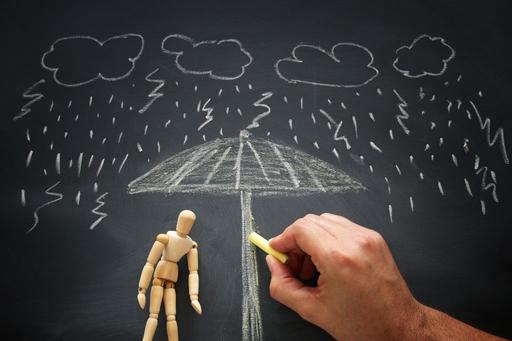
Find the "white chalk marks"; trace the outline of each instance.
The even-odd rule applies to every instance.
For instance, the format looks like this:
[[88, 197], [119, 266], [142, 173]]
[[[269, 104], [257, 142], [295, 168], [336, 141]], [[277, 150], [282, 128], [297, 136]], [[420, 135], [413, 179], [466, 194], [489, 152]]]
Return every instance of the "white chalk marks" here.
[[[334, 125], [336, 128], [333, 135], [333, 140], [336, 141], [344, 141], [346, 150], [350, 150], [351, 146], [348, 139], [345, 135], [341, 135], [341, 129], [343, 124], [343, 120], [340, 120], [338, 123], [329, 113], [322, 109], [319, 109], [319, 113], [323, 115], [328, 121], [328, 125], [330, 130], [330, 124]], [[353, 117], [353, 121], [354, 127], [356, 131], [356, 138], [357, 136], [357, 122], [355, 121], [355, 117]], [[316, 124], [316, 120], [314, 115], [312, 112], [311, 116], [314, 124]], [[339, 158], [337, 151], [334, 153], [337, 158]]]
[[377, 145], [372, 141], [370, 141], [370, 145], [372, 149], [380, 153], [383, 153], [383, 150]]
[[335, 87], [359, 87], [367, 84], [377, 77], [379, 73], [378, 69], [373, 66], [374, 57], [371, 51], [367, 48], [359, 44], [348, 42], [343, 42], [334, 45], [329, 52], [318, 46], [301, 43], [294, 47], [291, 53], [291, 57], [280, 59], [275, 63], [274, 67], [276, 72], [279, 77], [289, 83], [294, 84], [300, 83], [320, 86]]
[[[475, 174], [477, 175], [481, 175], [481, 189], [487, 191], [488, 189], [492, 189], [492, 195], [493, 199], [497, 204], [499, 201], [498, 196], [496, 191], [497, 189], [497, 185], [495, 173], [491, 170], [490, 172], [487, 166], [484, 166], [477, 169]], [[491, 177], [489, 178], [488, 173], [490, 173]]]
[[60, 181], [57, 181], [56, 183], [49, 187], [45, 190], [45, 194], [52, 197], [55, 197], [56, 199], [51, 200], [39, 206], [34, 210], [33, 214], [34, 220], [33, 225], [26, 231], [26, 235], [33, 231], [38, 224], [39, 222], [39, 216], [38, 214], [41, 209], [47, 206], [59, 201], [63, 199], [63, 194], [58, 192], [51, 192], [54, 188], [60, 184]]
[[162, 51], [175, 57], [174, 61], [177, 68], [182, 72], [186, 74], [201, 75], [206, 75], [210, 78], [220, 80], [232, 80], [237, 79], [243, 76], [247, 67], [252, 63], [253, 59], [250, 53], [244, 49], [241, 42], [235, 39], [212, 40], [196, 42], [190, 37], [180, 34], [171, 34], [163, 39], [161, 46]]
[[157, 85], [148, 95], [149, 100], [146, 103], [142, 108], [138, 110], [138, 113], [142, 114], [159, 98], [163, 96], [163, 94], [159, 92], [158, 91], [165, 85], [165, 81], [162, 79], [155, 78], [151, 78], [153, 75], [159, 71], [159, 68], [157, 68], [154, 70], [145, 77], [145, 81], [152, 83], [156, 83]]
[[100, 223], [100, 222], [108, 216], [108, 214], [104, 212], [98, 211], [101, 207], [103, 207], [105, 203], [104, 199], [108, 194], [108, 192], [105, 192], [96, 199], [97, 206], [93, 209], [91, 211], [93, 214], [99, 216], [90, 226], [90, 230], [94, 230]]
[[21, 189], [20, 194], [20, 202], [23, 208], [24, 207], [26, 206], [26, 191], [25, 189]]
[[250, 243], [248, 239], [249, 234], [254, 231], [254, 221], [251, 208], [251, 192], [241, 191], [240, 196], [241, 201], [242, 235], [241, 260], [242, 260], [242, 292], [243, 296], [242, 307], [242, 341], [259, 341], [263, 340], [263, 331], [262, 324], [258, 288], [259, 290], [257, 262], [255, 249]]
[[446, 43], [444, 38], [440, 37], [432, 37], [426, 34], [422, 34], [413, 40], [413, 42], [409, 45], [402, 46], [396, 50], [396, 58], [393, 63], [393, 67], [405, 77], [414, 78], [418, 78], [426, 76], [440, 76], [446, 71], [448, 64], [455, 56], [455, 51], [450, 45]]
[[471, 101], [469, 101], [470, 104], [477, 117], [481, 130], [485, 131], [486, 137], [487, 146], [492, 147], [499, 139], [499, 145], [503, 160], [505, 164], [509, 164], [509, 160], [505, 142], [504, 132], [502, 127], [498, 128], [495, 133], [493, 138], [491, 140], [491, 120], [487, 116], [484, 121], [481, 115], [475, 104]]
[[[233, 194], [243, 190], [251, 190], [254, 195], [302, 195], [313, 192], [342, 192], [363, 190], [365, 188], [360, 183], [332, 165], [314, 157], [289, 147], [281, 145], [258, 138], [254, 138], [246, 131], [242, 131], [239, 138], [231, 138], [219, 139], [187, 149], [167, 159], [142, 176], [134, 180], [128, 185], [129, 193], [153, 192], [176, 193], [174, 192]], [[189, 169], [197, 163], [202, 163], [200, 167]], [[209, 153], [219, 151], [212, 157]]]
[[248, 130], [259, 127], [260, 126], [259, 121], [263, 118], [271, 113], [271, 107], [263, 102], [273, 96], [273, 92], [266, 92], [261, 95], [262, 97], [253, 103], [254, 108], [255, 107], [260, 107], [265, 108], [264, 112], [259, 114], [253, 119], [252, 123], [247, 126], [246, 129]]
[[129, 154], [127, 153], [126, 152], [125, 156], [122, 161], [118, 169], [118, 174], [120, 174], [128, 158]]
[[208, 98], [203, 104], [201, 108], [200, 105], [200, 101], [198, 105], [198, 110], [199, 112], [199, 107], [201, 111], [206, 113], [205, 117], [205, 121], [196, 129], [199, 131], [214, 119], [212, 113], [214, 109], [213, 107], [209, 106], [208, 106], [211, 100], [211, 98]]
[[405, 134], [409, 135], [411, 133], [410, 132], [409, 128], [405, 125], [404, 120], [408, 120], [410, 116], [406, 109], [405, 109], [408, 105], [407, 103], [395, 89], [393, 89], [393, 92], [400, 102], [398, 106], [400, 113], [396, 115], [395, 116], [395, 117]]
[[[132, 72], [144, 49], [144, 38], [138, 34], [127, 34], [114, 36], [102, 41], [90, 36], [70, 36], [57, 39], [43, 55], [41, 61], [42, 67], [52, 72], [55, 83], [67, 87], [77, 87], [101, 79], [107, 81], [117, 81], [128, 77]], [[90, 58], [91, 54], [98, 57]]]
[[[13, 117], [13, 122], [25, 116], [31, 112], [31, 106], [35, 103], [41, 100], [45, 96], [41, 93], [34, 93], [33, 90], [40, 85], [45, 83], [46, 81], [45, 79], [41, 79], [32, 85], [26, 90], [22, 93], [22, 97], [30, 100], [24, 104], [20, 110], [20, 112]], [[27, 138], [30, 142], [29, 134], [27, 129]]]
[[[51, 97], [48, 91], [59, 87], [46, 76], [33, 84], [22, 93], [24, 103], [12, 120], [22, 119], [35, 124], [23, 131], [28, 146], [22, 150], [27, 172], [44, 173], [50, 183], [75, 175], [81, 186], [64, 192], [66, 198], [74, 197], [76, 208], [95, 215], [90, 229], [95, 229], [106, 216], [103, 206], [108, 192], [113, 193], [109, 179], [112, 174], [123, 178], [133, 171], [132, 164], [159, 159], [171, 143], [183, 144], [184, 151], [169, 158], [129, 184], [129, 193], [152, 191], [167, 193], [236, 194], [245, 193], [245, 203], [260, 196], [276, 195], [291, 196], [312, 193], [334, 193], [363, 190], [363, 186], [335, 166], [293, 148], [251, 136], [247, 131], [276, 136], [287, 134], [291, 145], [314, 151], [342, 164], [350, 156], [368, 176], [385, 178], [389, 196], [388, 209], [390, 222], [401, 216], [403, 204], [394, 201], [397, 193], [384, 175], [400, 181], [432, 179], [427, 168], [445, 161], [444, 155], [451, 156], [449, 169], [462, 173], [467, 155], [453, 153], [453, 135], [444, 132], [446, 115], [450, 131], [455, 133], [460, 119], [471, 118], [486, 137], [487, 146], [500, 150], [504, 163], [509, 163], [503, 128], [491, 125], [491, 115], [480, 114], [474, 103], [464, 98], [466, 92], [447, 93], [462, 77], [442, 79], [437, 90], [424, 83], [427, 77], [445, 75], [448, 65], [455, 57], [455, 51], [440, 37], [420, 36], [395, 51], [393, 66], [403, 77], [418, 78], [411, 89], [383, 81], [379, 84], [367, 86], [380, 75], [373, 52], [365, 46], [350, 42], [319, 46], [303, 43], [290, 45], [282, 55], [271, 58], [276, 86], [263, 85], [258, 78], [246, 81], [222, 82], [242, 78], [254, 61], [252, 56], [237, 39], [196, 41], [182, 34], [172, 34], [160, 41], [161, 55], [167, 61], [178, 78], [170, 80], [162, 66], [154, 65], [136, 76], [133, 71], [145, 47], [143, 36], [128, 34], [101, 40], [86, 36], [70, 36], [56, 40], [42, 56], [41, 65], [51, 72], [56, 83], [66, 87], [78, 87], [98, 80], [115, 81], [130, 77], [134, 79], [109, 84], [120, 88], [94, 89], [101, 81], [96, 82], [87, 87], [63, 90], [54, 94], [70, 93], [66, 98]], [[486, 196], [487, 212], [499, 198], [496, 175], [491, 168], [479, 167], [464, 175], [465, 196]], [[444, 197], [455, 195], [451, 181], [441, 176], [427, 182]], [[411, 192], [405, 198], [408, 213], [419, 211], [422, 201], [421, 196]], [[91, 178], [106, 187], [100, 191], [96, 183], [91, 198], [83, 185]], [[22, 192], [22, 205], [30, 205], [37, 196], [26, 186], [30, 193]], [[261, 326], [251, 320], [249, 335], [261, 338]], [[82, 132], [89, 135], [87, 147], [72, 145]], [[61, 199], [52, 187], [45, 190], [49, 201], [45, 206]], [[154, 111], [158, 106], [167, 116], [136, 115]], [[239, 137], [225, 138], [233, 129], [246, 129]], [[32, 115], [39, 109], [52, 114], [47, 117]], [[437, 116], [435, 105], [441, 106], [444, 117]], [[95, 124], [107, 124], [113, 129], [105, 130]], [[74, 95], [86, 90], [83, 100]], [[392, 71], [399, 80], [411, 82]], [[70, 143], [71, 151], [63, 147], [62, 143]], [[198, 140], [206, 143], [191, 148]], [[473, 97], [484, 96], [479, 90]], [[141, 126], [133, 129], [128, 122]], [[94, 115], [89, 125], [87, 115]], [[469, 138], [464, 148], [468, 154]], [[26, 202], [26, 194], [30, 194], [30, 203]], [[483, 134], [480, 141], [486, 149]], [[104, 148], [101, 153], [92, 148]], [[244, 217], [251, 212], [247, 207]], [[93, 54], [98, 58], [86, 59]]]
[[27, 155], [25, 163], [26, 167], [28, 168], [31, 162], [34, 152], [33, 150], [30, 150], [28, 154]]

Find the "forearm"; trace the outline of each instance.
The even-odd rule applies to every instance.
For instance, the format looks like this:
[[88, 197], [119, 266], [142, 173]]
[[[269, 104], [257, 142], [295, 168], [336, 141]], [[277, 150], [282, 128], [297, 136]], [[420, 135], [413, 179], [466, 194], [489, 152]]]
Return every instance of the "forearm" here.
[[154, 271], [154, 264], [148, 262], [147, 261], [143, 268], [139, 281], [138, 288], [139, 292], [144, 293], [148, 287], [152, 277], [152, 275]]
[[465, 341], [470, 340], [505, 340], [505, 339], [486, 333], [460, 321], [455, 319], [444, 313], [429, 307], [422, 305], [418, 315], [415, 319], [415, 323], [411, 324], [411, 329], [407, 338], [409, 340], [441, 340], [448, 340], [452, 341], [463, 340]]
[[190, 301], [199, 300], [199, 285], [198, 262], [198, 252], [197, 247], [194, 247], [189, 253], [187, 257], [188, 268], [189, 270], [188, 282]]
[[202, 310], [201, 306], [199, 302], [199, 285], [198, 262], [198, 255], [197, 244], [195, 244], [188, 254], [187, 258], [189, 273], [188, 281], [189, 293], [191, 304], [194, 309], [198, 314], [202, 314]]

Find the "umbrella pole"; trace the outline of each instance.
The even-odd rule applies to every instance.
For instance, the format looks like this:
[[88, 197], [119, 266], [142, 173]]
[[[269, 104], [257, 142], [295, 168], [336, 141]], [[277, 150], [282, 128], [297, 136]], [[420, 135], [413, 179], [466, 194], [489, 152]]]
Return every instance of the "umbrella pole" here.
[[263, 340], [263, 336], [258, 288], [259, 287], [256, 255], [255, 250], [250, 244], [248, 237], [250, 233], [254, 231], [251, 207], [251, 199], [252, 195], [251, 191], [241, 191], [241, 205], [242, 227], [242, 244], [241, 251], [242, 273], [242, 293], [243, 297], [242, 308], [242, 341], [254, 341]]

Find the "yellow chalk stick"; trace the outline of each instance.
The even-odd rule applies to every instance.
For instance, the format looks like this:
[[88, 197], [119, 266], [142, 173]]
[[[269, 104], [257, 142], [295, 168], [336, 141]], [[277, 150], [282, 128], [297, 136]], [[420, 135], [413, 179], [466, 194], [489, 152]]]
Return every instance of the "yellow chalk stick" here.
[[255, 245], [262, 250], [268, 254], [272, 255], [274, 257], [284, 264], [288, 261], [288, 256], [270, 247], [269, 242], [264, 238], [262, 236], [255, 232], [251, 232], [249, 236], [249, 240]]

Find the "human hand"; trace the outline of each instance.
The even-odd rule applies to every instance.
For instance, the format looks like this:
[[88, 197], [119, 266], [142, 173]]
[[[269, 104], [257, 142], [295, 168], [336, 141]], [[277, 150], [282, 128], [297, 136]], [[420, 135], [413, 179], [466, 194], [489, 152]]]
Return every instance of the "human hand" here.
[[[333, 337], [340, 340], [393, 340], [409, 338], [423, 321], [422, 305], [414, 299], [399, 271], [388, 247], [381, 235], [375, 231], [358, 225], [343, 217], [331, 214], [314, 215], [310, 213], [287, 227], [284, 232], [270, 241], [270, 245], [277, 250], [289, 254], [290, 260], [286, 266], [271, 256], [267, 256], [267, 262], [271, 272], [270, 293], [273, 298], [297, 312], [301, 317], [325, 330]], [[306, 286], [298, 277], [304, 280], [313, 278], [317, 270], [319, 274], [317, 287]]]

